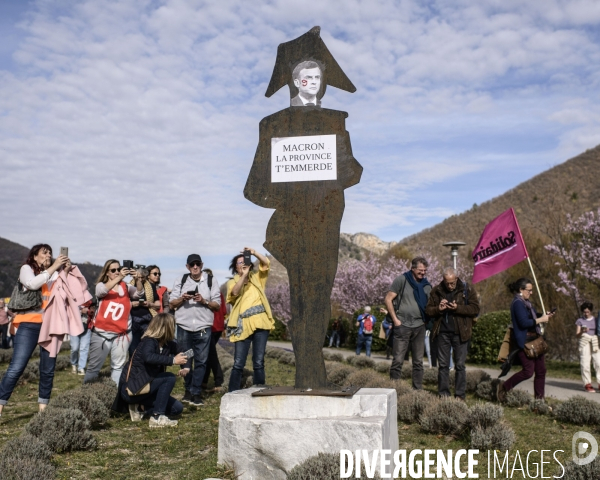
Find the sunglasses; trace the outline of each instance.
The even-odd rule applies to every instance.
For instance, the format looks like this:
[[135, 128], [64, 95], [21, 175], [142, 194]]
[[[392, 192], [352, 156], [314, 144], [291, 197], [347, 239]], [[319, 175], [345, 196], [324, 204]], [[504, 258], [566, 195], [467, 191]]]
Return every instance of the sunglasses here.
[[111, 273], [115, 273], [119, 271], [121, 269], [119, 268], [113, 268], [109, 270]]
[[152, 272], [151, 275], [157, 276], [161, 276], [161, 273], [159, 272]]
[[235, 263], [237, 264], [235, 265], [244, 265], [244, 261], [239, 261]]
[[194, 267], [201, 267], [202, 265], [202, 263], [200, 262], [192, 262], [192, 263], [188, 265], [193, 268]]

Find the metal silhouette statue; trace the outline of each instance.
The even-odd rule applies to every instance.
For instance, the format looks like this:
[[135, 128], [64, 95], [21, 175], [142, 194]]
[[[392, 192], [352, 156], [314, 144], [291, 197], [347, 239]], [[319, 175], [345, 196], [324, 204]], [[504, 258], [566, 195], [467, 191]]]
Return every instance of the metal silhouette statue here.
[[349, 134], [345, 128], [346, 112], [320, 108], [327, 84], [353, 93], [356, 89], [335, 60], [320, 37], [320, 27], [315, 27], [297, 39], [279, 45], [275, 67], [266, 94], [268, 98], [286, 84], [290, 87], [290, 107], [262, 119], [259, 126], [259, 143], [244, 191], [245, 198], [261, 207], [276, 209], [267, 227], [265, 247], [288, 271], [291, 301], [291, 320], [289, 326], [296, 359], [295, 389], [323, 389], [328, 387], [322, 350], [331, 313], [330, 298], [338, 263], [340, 225], [344, 210], [344, 190], [360, 182], [362, 167], [353, 156]]

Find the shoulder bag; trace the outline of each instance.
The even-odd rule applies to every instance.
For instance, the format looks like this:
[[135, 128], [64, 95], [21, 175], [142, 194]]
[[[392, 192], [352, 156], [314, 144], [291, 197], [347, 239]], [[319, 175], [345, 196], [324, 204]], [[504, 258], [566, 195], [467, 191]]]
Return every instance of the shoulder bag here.
[[[138, 391], [137, 392], [133, 392], [127, 387], [126, 386], [126, 391], [129, 396], [135, 396], [139, 395], [148, 394], [150, 391], [150, 383], [152, 382], [148, 382]], [[133, 354], [130, 362], [128, 370], [126, 379], [126, 383], [128, 382], [131, 368], [133, 363], [134, 356], [137, 351], [137, 349], [136, 349]]]
[[31, 310], [39, 310], [42, 306], [42, 296], [41, 289], [33, 290], [26, 289], [18, 279], [11, 295], [10, 300], [8, 305], [8, 309], [17, 312]]
[[539, 357], [544, 354], [548, 352], [548, 346], [541, 334], [534, 339], [530, 341], [525, 343], [524, 348], [524, 352], [528, 359], [534, 359]]

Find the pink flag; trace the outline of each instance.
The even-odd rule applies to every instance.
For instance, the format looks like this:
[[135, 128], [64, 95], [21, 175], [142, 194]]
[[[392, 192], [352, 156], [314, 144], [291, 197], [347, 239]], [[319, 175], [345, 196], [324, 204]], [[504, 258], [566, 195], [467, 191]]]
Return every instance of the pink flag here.
[[507, 269], [527, 258], [528, 254], [521, 233], [513, 208], [510, 208], [490, 222], [485, 228], [472, 254], [474, 262], [473, 284]]

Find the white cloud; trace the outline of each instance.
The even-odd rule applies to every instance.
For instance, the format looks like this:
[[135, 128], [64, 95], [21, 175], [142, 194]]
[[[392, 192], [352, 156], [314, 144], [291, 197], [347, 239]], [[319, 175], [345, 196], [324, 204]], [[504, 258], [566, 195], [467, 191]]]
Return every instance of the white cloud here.
[[287, 91], [282, 90], [270, 99], [263, 97], [279, 45], [320, 24], [325, 43], [359, 90], [354, 95], [329, 88], [323, 106], [349, 111], [347, 123], [355, 155], [365, 168], [362, 183], [346, 191], [347, 206], [342, 229], [400, 236], [420, 230], [455, 212], [455, 207], [433, 203], [419, 194], [424, 186], [439, 192], [469, 175], [486, 174], [495, 161], [514, 166], [526, 156], [534, 173], [600, 142], [597, 89], [600, 77], [600, 45], [593, 31], [600, 21], [600, 7], [593, 1], [501, 2], [376, 1], [319, 2], [306, 8], [307, 2], [275, 0], [249, 4], [231, 0], [216, 2], [172, 0], [66, 1], [37, 0], [20, 27], [24, 33], [13, 56], [18, 68], [0, 72], [0, 189], [4, 213], [0, 235], [30, 245], [39, 240], [76, 246], [81, 258], [100, 262], [113, 255], [174, 259], [195, 248], [215, 258], [227, 257], [246, 243], [260, 245], [270, 213], [244, 200], [242, 192], [258, 140], [258, 120], [288, 105]]

